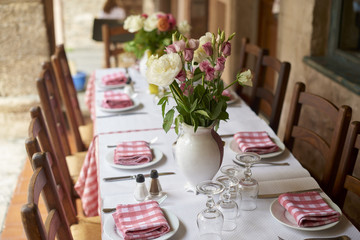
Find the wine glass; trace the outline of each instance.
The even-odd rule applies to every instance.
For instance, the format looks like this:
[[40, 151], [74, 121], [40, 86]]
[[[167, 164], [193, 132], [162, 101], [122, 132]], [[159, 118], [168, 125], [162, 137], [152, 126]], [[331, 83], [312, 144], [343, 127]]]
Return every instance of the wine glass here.
[[236, 220], [238, 213], [238, 204], [233, 200], [231, 198], [230, 188], [238, 185], [239, 181], [237, 178], [231, 176], [223, 175], [215, 179], [224, 185], [225, 189], [220, 198], [221, 199], [217, 204], [217, 208], [223, 213], [224, 217], [223, 231], [231, 231], [235, 229], [236, 227]]
[[252, 164], [259, 162], [262, 158], [258, 155], [259, 154], [247, 152], [249, 153], [245, 153], [236, 155], [236, 159], [241, 162], [245, 164], [245, 168], [246, 168], [244, 172], [245, 177], [239, 180], [239, 186], [242, 199], [240, 209], [242, 210], [246, 210], [248, 211], [256, 209], [257, 205], [256, 206], [256, 201], [259, 189], [259, 186], [257, 181], [251, 177], [252, 175], [251, 168]]
[[[222, 173], [228, 176], [237, 178], [239, 182], [240, 178], [241, 180], [241, 175], [243, 171], [241, 167], [237, 165], [232, 164], [228, 164], [221, 167], [220, 170]], [[231, 185], [230, 190], [231, 198], [232, 200], [236, 201], [240, 211], [241, 202], [241, 194], [239, 191], [239, 189], [238, 184], [234, 186], [232, 186]], [[239, 210], [238, 213], [238, 217], [240, 216], [240, 212]]]
[[212, 239], [217, 240], [217, 239], [221, 240], [221, 234], [222, 228], [224, 221], [224, 217], [222, 213], [215, 207], [215, 203], [213, 199], [213, 195], [221, 193], [224, 190], [225, 186], [221, 183], [217, 181], [208, 180], [198, 183], [196, 187], [198, 192], [207, 195], [207, 199], [206, 206], [207, 208], [200, 212], [197, 216], [197, 224], [200, 234], [200, 239]]

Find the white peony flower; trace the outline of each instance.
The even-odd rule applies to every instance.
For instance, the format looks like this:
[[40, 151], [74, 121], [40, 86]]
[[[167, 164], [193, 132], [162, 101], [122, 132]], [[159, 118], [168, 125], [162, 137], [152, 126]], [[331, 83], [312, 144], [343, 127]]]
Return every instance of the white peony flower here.
[[148, 32], [150, 32], [157, 28], [158, 20], [158, 18], [156, 14], [153, 14], [149, 16], [144, 22], [144, 30]]
[[246, 70], [248, 71], [245, 71], [241, 73], [237, 74], [237, 79], [238, 83], [242, 85], [249, 86], [251, 87], [252, 85], [252, 74], [250, 70]]
[[200, 45], [201, 46], [206, 43], [209, 42], [211, 43], [212, 41], [212, 37], [213, 37], [212, 33], [208, 32], [204, 35], [205, 36], [200, 37], [199, 41]]
[[180, 22], [178, 26], [178, 28], [179, 32], [183, 35], [185, 35], [189, 33], [191, 29], [191, 27], [186, 20], [181, 22]]
[[193, 63], [194, 62], [200, 63], [205, 60], [208, 56], [205, 51], [202, 47], [200, 47], [194, 51]]
[[127, 17], [124, 23], [124, 29], [127, 30], [132, 33], [139, 31], [143, 27], [144, 23], [144, 18], [139, 15], [132, 15], [128, 17]]
[[146, 74], [147, 79], [148, 83], [154, 84], [162, 87], [166, 87], [170, 85], [181, 70], [182, 68], [182, 62], [180, 56], [176, 53], [169, 53], [171, 54], [166, 54], [160, 57], [152, 55], [149, 59], [147, 65], [148, 66]]

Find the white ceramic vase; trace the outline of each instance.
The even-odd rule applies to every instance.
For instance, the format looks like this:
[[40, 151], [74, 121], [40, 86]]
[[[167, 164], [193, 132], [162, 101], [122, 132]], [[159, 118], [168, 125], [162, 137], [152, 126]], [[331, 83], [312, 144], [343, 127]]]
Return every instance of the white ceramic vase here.
[[149, 57], [149, 50], [146, 50], [144, 53], [143, 57], [140, 59], [139, 64], [139, 70], [142, 76], [145, 77], [146, 77], [147, 63], [147, 61]]
[[212, 127], [205, 128], [200, 126], [194, 134], [194, 127], [183, 123], [182, 125], [182, 133], [177, 140], [175, 148], [175, 158], [180, 169], [185, 176], [188, 182], [186, 186], [187, 190], [194, 191], [197, 184], [202, 181], [206, 180], [210, 180], [215, 176], [221, 165], [223, 156], [223, 145], [221, 139], [218, 134], [214, 131]]

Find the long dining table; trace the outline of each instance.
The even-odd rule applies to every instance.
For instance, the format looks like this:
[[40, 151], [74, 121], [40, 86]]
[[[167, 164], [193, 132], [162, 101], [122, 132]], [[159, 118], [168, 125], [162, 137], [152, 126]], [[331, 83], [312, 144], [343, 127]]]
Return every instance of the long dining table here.
[[[174, 172], [176, 174], [158, 177], [162, 187], [168, 197], [160, 206], [175, 215], [179, 221], [179, 226], [175, 234], [169, 239], [200, 239], [196, 221], [198, 213], [205, 208], [207, 196], [185, 191], [186, 178], [178, 168], [176, 162], [182, 159], [175, 159], [173, 153], [173, 144], [178, 138], [173, 128], [167, 134], [162, 128], [162, 121], [161, 108], [157, 103], [158, 99], [148, 93], [148, 84], [145, 79], [136, 68], [128, 68], [129, 74], [133, 82], [135, 102], [136, 107], [128, 111], [120, 112], [106, 112], [101, 109], [100, 104], [104, 95], [104, 89], [100, 86], [101, 78], [108, 74], [126, 70], [121, 68], [97, 69], [91, 79], [92, 86], [91, 90], [91, 109], [94, 122], [94, 133], [97, 137], [93, 143], [96, 161], [98, 207], [102, 222], [102, 239], [122, 239], [116, 232], [115, 226], [111, 214], [100, 211], [104, 208], [114, 208], [117, 204], [136, 203], [133, 195], [136, 184], [135, 180], [111, 181], [104, 181], [103, 178], [140, 174], [148, 174], [153, 168], [160, 172]], [[330, 237], [342, 235], [346, 235], [353, 239], [360, 239], [360, 233], [343, 214], [339, 222], [330, 228], [324, 227], [313, 230], [309, 228], [291, 228], [281, 223], [281, 217], [271, 213], [270, 209], [277, 197], [271, 195], [285, 192], [320, 188], [317, 183], [290, 152], [285, 148], [281, 154], [262, 160], [281, 163], [288, 162], [289, 166], [278, 166], [260, 165], [252, 167], [253, 176], [259, 183], [259, 196], [256, 209], [252, 211], [241, 211], [236, 221], [238, 226], [234, 231], [222, 233], [222, 239], [283, 239], [288, 240], [315, 237]], [[237, 153], [233, 149], [233, 134], [242, 131], [265, 131], [274, 139], [281, 142], [277, 136], [264, 120], [257, 116], [240, 98], [228, 106], [229, 120], [225, 122], [221, 122], [218, 133], [223, 136], [224, 146], [224, 155], [222, 165], [231, 164]], [[157, 136], [157, 141], [150, 146], [163, 154], [162, 158], [154, 164], [145, 168], [131, 167], [127, 168], [116, 166], [112, 163], [114, 148], [106, 147], [124, 141], [141, 140], [150, 141]], [[149, 186], [150, 181], [148, 177], [145, 183]], [[111, 91], [125, 91], [120, 88]], [[220, 170], [215, 177], [221, 176]], [[219, 196], [215, 196], [215, 201]], [[284, 212], [280, 214], [284, 216]]]

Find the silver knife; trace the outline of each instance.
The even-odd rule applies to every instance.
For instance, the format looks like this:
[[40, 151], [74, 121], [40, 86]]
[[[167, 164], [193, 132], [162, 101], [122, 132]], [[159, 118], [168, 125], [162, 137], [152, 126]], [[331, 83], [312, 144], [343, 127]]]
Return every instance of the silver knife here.
[[258, 197], [259, 199], [272, 198], [276, 198], [280, 196], [281, 194], [288, 193], [302, 193], [314, 191], [319, 192], [323, 192], [322, 189], [318, 188], [313, 188], [315, 189], [310, 189], [295, 191], [285, 192], [281, 193], [267, 194], [259, 194]]
[[[103, 178], [104, 181], [118, 181], [131, 180], [136, 178], [136, 175], [128, 175], [128, 176], [112, 177], [107, 178]], [[160, 176], [169, 175], [175, 174], [175, 172], [162, 172], [157, 174]], [[143, 174], [145, 178], [146, 177], [150, 177], [150, 174]]]

